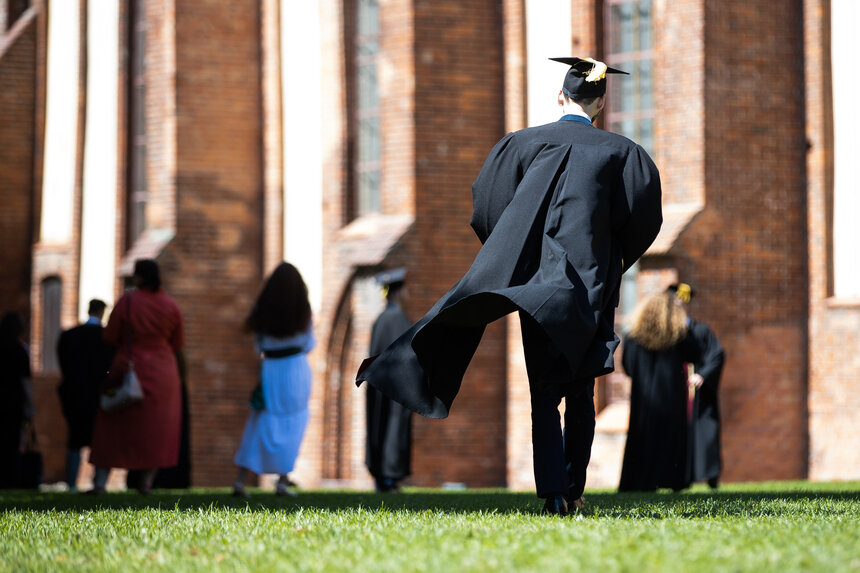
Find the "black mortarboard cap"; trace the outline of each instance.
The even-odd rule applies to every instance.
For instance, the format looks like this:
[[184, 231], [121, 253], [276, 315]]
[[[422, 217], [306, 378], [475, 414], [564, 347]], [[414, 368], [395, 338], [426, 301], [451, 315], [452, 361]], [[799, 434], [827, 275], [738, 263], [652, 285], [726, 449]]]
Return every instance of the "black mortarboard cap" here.
[[400, 268], [389, 269], [379, 273], [375, 277], [376, 282], [381, 286], [389, 286], [405, 282], [404, 281], [407, 273], [407, 268], [400, 267]]
[[566, 57], [548, 58], [570, 66], [563, 83], [562, 92], [572, 99], [582, 99], [600, 97], [606, 93], [606, 74], [612, 73], [619, 74], [628, 74], [627, 72], [606, 66], [604, 63], [590, 58]]

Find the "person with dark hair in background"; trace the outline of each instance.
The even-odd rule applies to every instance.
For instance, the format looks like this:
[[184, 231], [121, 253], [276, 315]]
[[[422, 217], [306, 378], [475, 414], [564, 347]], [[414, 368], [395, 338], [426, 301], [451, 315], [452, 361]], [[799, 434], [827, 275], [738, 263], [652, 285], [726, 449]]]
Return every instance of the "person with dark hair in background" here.
[[113, 356], [113, 349], [103, 341], [102, 321], [106, 307], [105, 303], [98, 299], [93, 299], [89, 302], [88, 311], [89, 318], [85, 323], [63, 332], [59, 338], [57, 346], [57, 355], [62, 376], [58, 391], [62, 412], [67, 424], [66, 481], [71, 491], [77, 491], [76, 483], [81, 459], [81, 448], [91, 445], [93, 427], [99, 404], [99, 396]]
[[[384, 395], [368, 384], [366, 399], [366, 464], [375, 481], [377, 492], [399, 492], [398, 482], [410, 475], [411, 435], [411, 411]], [[408, 293], [405, 284], [406, 268], [399, 268], [379, 273], [375, 279], [382, 287], [388, 304], [374, 323], [371, 334], [370, 355], [379, 354], [409, 328], [411, 322], [401, 307]]]
[[115, 467], [144, 471], [137, 489], [143, 494], [149, 494], [157, 468], [176, 466], [179, 454], [181, 419], [181, 384], [179, 374], [179, 364], [184, 343], [184, 322], [178, 304], [162, 290], [159, 268], [155, 260], [137, 260], [134, 267], [133, 281], [136, 288], [126, 293], [117, 301], [104, 332], [104, 340], [117, 349], [111, 369], [124, 370], [131, 361], [144, 392], [144, 400], [118, 411], [108, 413], [99, 408], [94, 429], [90, 461], [96, 468], [92, 493], [104, 492], [110, 468]]
[[0, 320], [0, 489], [20, 487], [21, 451], [22, 441], [28, 426], [32, 421], [35, 412], [28, 349], [21, 337], [24, 330], [23, 321], [17, 312], [11, 311], [4, 314]]
[[[513, 132], [503, 137], [492, 149], [472, 186], [473, 204], [472, 227], [483, 246], [468, 271], [429, 312], [383, 352], [362, 362], [356, 377], [414, 411], [431, 418], [447, 418], [466, 371], [488, 324], [512, 312], [519, 312], [531, 398], [536, 494], [544, 500], [543, 512], [552, 515], [568, 515], [570, 504], [580, 509], [596, 422], [593, 402], [594, 378], [614, 370], [614, 351], [619, 342], [613, 327], [622, 274], [647, 250], [662, 226], [661, 188], [658, 170], [644, 148], [623, 136], [598, 129], [592, 124], [606, 104], [607, 75], [621, 72], [591, 58], [550, 58], [568, 66], [557, 100], [563, 114], [558, 121]], [[563, 434], [558, 407], [565, 400], [565, 429]]]
[[270, 275], [245, 322], [245, 329], [253, 333], [255, 350], [261, 357], [259, 384], [255, 390], [250, 404], [252, 408], [234, 462], [239, 468], [234, 488], [234, 496], [249, 497], [243, 483], [249, 470], [258, 474], [271, 473], [280, 475], [275, 494], [283, 496], [296, 496], [290, 488], [289, 473], [293, 471], [310, 414], [309, 403], [312, 381], [312, 373], [306, 356], [315, 345], [308, 291], [299, 271], [291, 263], [281, 262]]
[[[700, 352], [700, 359], [694, 365], [695, 373], [701, 378], [701, 384], [690, 386], [688, 400], [689, 439], [688, 439], [690, 483], [706, 481], [711, 488], [718, 487], [721, 470], [720, 416], [718, 394], [719, 384], [725, 360], [725, 353], [717, 337], [708, 326], [688, 317], [688, 328]], [[688, 313], [688, 307], [695, 295], [695, 290], [689, 284], [680, 283], [669, 286], [668, 292], [674, 294], [676, 302]]]

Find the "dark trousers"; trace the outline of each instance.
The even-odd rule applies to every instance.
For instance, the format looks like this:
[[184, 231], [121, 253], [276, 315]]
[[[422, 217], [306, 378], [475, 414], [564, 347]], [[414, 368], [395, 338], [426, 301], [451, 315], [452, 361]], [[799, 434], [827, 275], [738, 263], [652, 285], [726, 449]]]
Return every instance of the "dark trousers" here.
[[[544, 498], [556, 494], [563, 494], [571, 501], [582, 497], [595, 429], [595, 413], [593, 399], [594, 380], [573, 380], [565, 359], [553, 349], [552, 345], [537, 323], [527, 315], [521, 314], [523, 341], [531, 395], [533, 459], [537, 495]], [[558, 408], [563, 398], [565, 402], [564, 421], [565, 428], [563, 433]]]

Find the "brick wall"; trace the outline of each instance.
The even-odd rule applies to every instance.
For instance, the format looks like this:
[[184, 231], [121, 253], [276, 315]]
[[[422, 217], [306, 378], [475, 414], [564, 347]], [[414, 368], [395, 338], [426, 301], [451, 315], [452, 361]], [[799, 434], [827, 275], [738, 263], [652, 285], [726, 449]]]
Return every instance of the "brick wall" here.
[[175, 37], [175, 111], [176, 137], [173, 148], [176, 172], [159, 171], [157, 181], [175, 179], [175, 202], [165, 210], [175, 212], [176, 235], [162, 258], [166, 290], [179, 301], [186, 323], [186, 352], [191, 413], [193, 483], [202, 486], [231, 484], [233, 467], [232, 462], [248, 412], [247, 399], [257, 379], [257, 362], [250, 335], [242, 333], [241, 325], [262, 285], [262, 168], [260, 14], [258, 2], [248, 0], [226, 4], [212, 0], [190, 4], [177, 2], [173, 5]]
[[0, 246], [0, 312], [17, 310], [26, 321], [29, 317], [29, 297], [32, 245], [33, 200], [32, 196], [34, 168], [37, 38], [38, 29], [36, 15], [34, 10], [10, 32], [0, 31], [0, 126], [0, 166]]
[[691, 309], [692, 315], [711, 325], [725, 347], [728, 356], [721, 388], [725, 480], [788, 479], [805, 477], [807, 456], [806, 382], [807, 313], [806, 220], [803, 113], [803, 77], [797, 65], [803, 58], [801, 10], [765, 2], [728, 1], [717, 4], [704, 2], [704, 176], [705, 210], [695, 219], [673, 249], [681, 279], [694, 284], [699, 294]]
[[[416, 0], [415, 5], [416, 211], [415, 236], [409, 252], [414, 261], [421, 261], [412, 268], [413, 296], [426, 308], [451, 287], [469, 267], [480, 245], [468, 224], [471, 213], [471, 185], [492, 145], [504, 134], [504, 108], [499, 97], [504, 87], [502, 56], [502, 16], [500, 3], [484, 0], [441, 3]], [[414, 469], [418, 483], [437, 484], [443, 481], [465, 482], [470, 486], [497, 486], [506, 482], [505, 442], [506, 430], [506, 321], [490, 325], [470, 366], [449, 418], [443, 421], [419, 419], [415, 425]]]

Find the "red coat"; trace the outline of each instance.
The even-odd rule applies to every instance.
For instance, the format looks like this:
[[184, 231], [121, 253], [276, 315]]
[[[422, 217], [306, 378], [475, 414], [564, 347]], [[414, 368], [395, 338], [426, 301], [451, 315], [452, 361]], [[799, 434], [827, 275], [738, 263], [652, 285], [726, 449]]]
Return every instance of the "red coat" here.
[[178, 460], [181, 423], [181, 383], [175, 355], [184, 346], [184, 329], [183, 320], [177, 303], [162, 291], [135, 290], [123, 295], [117, 303], [104, 330], [104, 341], [118, 349], [113, 365], [121, 367], [128, 360], [129, 346], [127, 336], [130, 331], [132, 361], [144, 392], [143, 402], [110, 414], [99, 409], [95, 424], [90, 462], [99, 467], [117, 467], [131, 469], [146, 469], [175, 466]]

